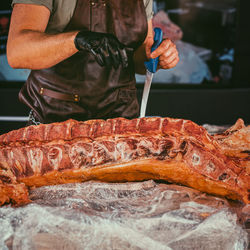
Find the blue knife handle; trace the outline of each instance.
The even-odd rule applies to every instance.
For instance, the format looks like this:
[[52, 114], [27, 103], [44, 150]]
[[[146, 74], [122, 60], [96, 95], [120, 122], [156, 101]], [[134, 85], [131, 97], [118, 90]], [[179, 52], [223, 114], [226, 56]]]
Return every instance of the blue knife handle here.
[[[154, 29], [154, 43], [151, 49], [151, 53], [152, 52], [157, 49], [160, 44], [161, 44], [163, 37], [163, 33], [161, 29], [157, 27], [155, 28]], [[158, 63], [159, 57], [158, 57], [154, 59], [149, 59], [151, 60], [147, 61], [144, 63], [148, 71], [152, 72], [150, 73], [154, 73], [156, 72]]]

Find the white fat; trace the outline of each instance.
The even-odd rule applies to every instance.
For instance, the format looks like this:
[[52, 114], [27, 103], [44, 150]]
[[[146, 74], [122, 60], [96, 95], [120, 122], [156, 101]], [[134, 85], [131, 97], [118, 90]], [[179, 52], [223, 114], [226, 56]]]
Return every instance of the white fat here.
[[200, 156], [195, 153], [192, 155], [192, 162], [194, 166], [199, 165], [200, 161]]
[[82, 163], [83, 157], [93, 157], [93, 144], [91, 144], [92, 150], [89, 152], [85, 149], [84, 144], [80, 143], [77, 143], [69, 149], [69, 157], [73, 165], [76, 169], [80, 167]]
[[35, 174], [39, 174], [41, 173], [43, 158], [43, 153], [41, 149], [37, 148], [28, 148], [27, 151], [28, 161]]
[[22, 140], [26, 141], [24, 140], [26, 140], [27, 129], [28, 131], [29, 127], [25, 127], [23, 131], [23, 136]]
[[131, 151], [126, 143], [127, 142], [121, 141], [117, 143], [116, 146], [116, 157], [118, 153], [119, 154], [122, 160], [126, 161], [130, 159], [130, 156], [129, 151]]
[[206, 166], [206, 172], [209, 173], [214, 172], [216, 168], [214, 164], [211, 162], [209, 162]]
[[[47, 154], [48, 156], [48, 160], [51, 166], [53, 166], [53, 167], [54, 170], [58, 170], [59, 167], [63, 157], [63, 150], [59, 147], [51, 147], [49, 150], [48, 154]], [[56, 157], [53, 156], [56, 154]]]
[[68, 122], [70, 123], [66, 123], [66, 138], [71, 138], [71, 131], [72, 123]]

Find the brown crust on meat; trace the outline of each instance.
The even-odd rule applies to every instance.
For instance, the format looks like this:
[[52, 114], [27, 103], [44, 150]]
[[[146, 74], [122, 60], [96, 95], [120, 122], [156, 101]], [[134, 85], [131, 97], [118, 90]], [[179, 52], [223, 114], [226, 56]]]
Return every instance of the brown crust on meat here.
[[35, 176], [19, 179], [27, 186], [34, 186], [38, 187], [48, 185], [82, 182], [90, 180], [97, 180], [107, 182], [125, 182], [142, 181], [151, 179], [158, 180], [168, 180], [168, 182], [180, 184], [194, 188], [200, 191], [207, 192], [218, 196], [227, 197], [231, 199], [238, 200], [242, 198], [240, 194], [241, 190], [237, 187], [231, 187], [226, 184], [228, 183], [223, 183], [204, 178], [205, 177], [193, 171], [185, 164], [177, 159], [172, 162], [168, 162], [156, 160], [143, 160], [135, 161], [124, 164], [114, 164], [94, 167], [90, 169], [84, 169], [73, 171], [68, 170], [61, 172], [53, 171], [42, 176]]
[[32, 201], [28, 198], [29, 194], [28, 195], [28, 190], [24, 183], [20, 183], [22, 184], [0, 184], [0, 206], [10, 203], [15, 206], [19, 206], [27, 204]]
[[0, 146], [21, 146], [38, 142], [49, 142], [55, 140], [62, 140], [66, 141], [81, 138], [89, 138], [94, 139], [105, 136], [126, 135], [138, 135], [142, 134], [149, 135], [171, 134], [172, 133], [179, 134], [188, 133], [197, 139], [210, 140], [208, 139], [206, 129], [188, 120], [168, 118], [160, 118], [141, 118], [129, 120], [124, 118], [119, 118], [104, 120], [91, 120], [83, 122], [70, 119], [64, 122], [47, 124], [34, 125], [19, 129], [20, 130], [14, 130], [6, 134], [0, 135]]

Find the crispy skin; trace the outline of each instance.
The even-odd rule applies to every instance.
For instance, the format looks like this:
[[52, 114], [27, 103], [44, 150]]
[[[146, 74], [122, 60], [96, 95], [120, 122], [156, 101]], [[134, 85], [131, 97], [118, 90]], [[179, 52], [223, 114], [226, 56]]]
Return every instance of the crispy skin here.
[[27, 204], [31, 201], [30, 200], [28, 196], [28, 190], [24, 183], [20, 183], [22, 184], [0, 184], [0, 205], [10, 203], [14, 206], [19, 206]]
[[233, 126], [224, 132], [220, 134], [214, 135], [214, 139], [216, 140], [220, 147], [223, 153], [224, 154], [236, 162], [236, 164], [240, 165], [244, 168], [245, 168], [248, 174], [250, 174], [250, 126], [245, 126], [243, 121], [242, 119], [238, 119], [234, 126]]
[[[5, 189], [23, 183], [28, 187], [37, 187], [41, 186], [95, 180], [114, 182], [137, 181], [150, 179], [161, 180], [184, 185], [212, 194], [250, 203], [249, 198], [249, 189], [250, 177], [244, 166], [225, 154], [220, 145], [204, 128], [188, 120], [165, 118], [144, 118], [129, 120], [122, 118], [105, 120], [94, 120], [83, 122], [69, 120], [61, 123], [43, 124], [19, 129], [0, 136], [0, 197], [4, 197], [0, 201], [0, 205], [12, 201], [18, 204], [19, 200], [13, 196], [10, 200]], [[22, 189], [23, 200], [28, 200], [28, 196], [24, 198], [24, 189]]]

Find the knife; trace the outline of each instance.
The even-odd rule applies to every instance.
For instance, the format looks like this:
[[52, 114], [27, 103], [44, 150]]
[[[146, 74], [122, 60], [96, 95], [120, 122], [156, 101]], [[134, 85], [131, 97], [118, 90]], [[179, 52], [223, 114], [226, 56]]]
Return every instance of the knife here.
[[[140, 118], [145, 117], [146, 110], [149, 93], [153, 77], [153, 74], [156, 72], [159, 58], [157, 57], [157, 58], [148, 60], [144, 63], [146, 68], [146, 81], [145, 79], [143, 94], [141, 103], [140, 114]], [[152, 52], [157, 49], [160, 44], [161, 44], [163, 36], [163, 33], [161, 29], [156, 27], [155, 29], [154, 27], [154, 43], [151, 49], [151, 53]]]

